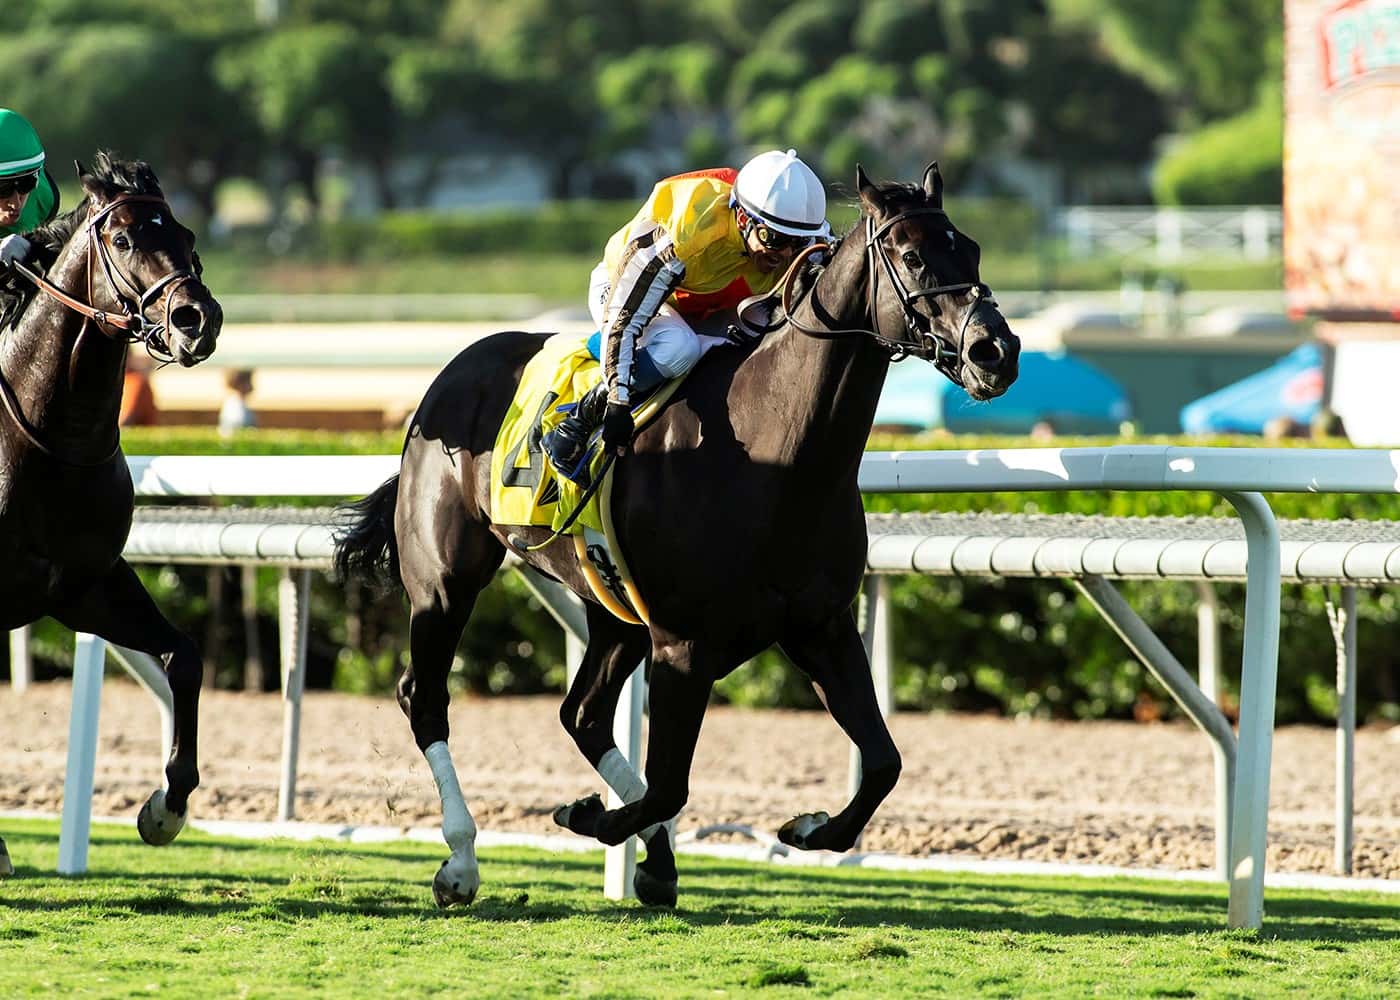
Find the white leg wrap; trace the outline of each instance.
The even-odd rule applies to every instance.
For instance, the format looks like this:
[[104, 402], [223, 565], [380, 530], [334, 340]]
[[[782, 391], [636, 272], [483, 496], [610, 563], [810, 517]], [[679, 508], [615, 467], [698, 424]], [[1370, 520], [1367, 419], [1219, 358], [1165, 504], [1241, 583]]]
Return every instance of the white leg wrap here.
[[[639, 801], [646, 792], [646, 785], [629, 762], [623, 756], [616, 747], [606, 752], [599, 762], [597, 771], [607, 784], [628, 804]], [[641, 830], [638, 835], [644, 841], [649, 839], [660, 829], [660, 824], [654, 824]]]
[[186, 821], [187, 815], [179, 815], [165, 807], [165, 790], [157, 789], [149, 798], [138, 814], [137, 824], [139, 834], [146, 843], [159, 846], [171, 843], [182, 829]]
[[440, 797], [443, 816], [442, 828], [445, 841], [454, 853], [462, 850], [473, 852], [477, 829], [463, 796], [446, 742], [439, 741], [426, 748], [424, 755], [430, 766]]

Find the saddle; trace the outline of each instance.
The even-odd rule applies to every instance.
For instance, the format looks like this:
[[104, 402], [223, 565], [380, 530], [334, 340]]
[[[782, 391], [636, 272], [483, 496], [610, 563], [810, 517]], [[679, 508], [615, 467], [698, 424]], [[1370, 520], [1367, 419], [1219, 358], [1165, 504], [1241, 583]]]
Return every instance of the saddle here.
[[[600, 366], [587, 349], [587, 336], [558, 334], [548, 339], [540, 352], [527, 364], [495, 441], [491, 471], [491, 520], [499, 526], [545, 526], [571, 536], [584, 575], [598, 600], [620, 619], [636, 624], [648, 622], [645, 605], [636, 591], [618, 545], [612, 521], [610, 464], [603, 473], [604, 477], [571, 524], [564, 528], [589, 489], [557, 475], [543, 453], [540, 439], [566, 417], [574, 405], [601, 376]], [[685, 377], [663, 383], [633, 406], [633, 417], [638, 430], [655, 418]], [[599, 428], [589, 441], [586, 482], [593, 482], [604, 465]]]

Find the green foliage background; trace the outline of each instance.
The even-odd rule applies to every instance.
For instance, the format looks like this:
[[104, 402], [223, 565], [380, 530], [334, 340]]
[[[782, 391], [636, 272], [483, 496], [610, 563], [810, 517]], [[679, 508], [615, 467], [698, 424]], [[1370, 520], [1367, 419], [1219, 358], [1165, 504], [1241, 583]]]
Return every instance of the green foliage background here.
[[[104, 146], [154, 162], [166, 183], [190, 195], [207, 217], [220, 184], [232, 178], [250, 178], [267, 189], [278, 217], [294, 195], [317, 217], [330, 210], [326, 167], [349, 164], [370, 174], [378, 209], [428, 205], [449, 156], [477, 150], [521, 153], [544, 165], [553, 198], [633, 193], [624, 159], [635, 153], [672, 158], [671, 167], [738, 160], [752, 151], [795, 144], [831, 181], [859, 160], [877, 176], [914, 176], [936, 155], [955, 186], [971, 169], [1008, 158], [1024, 158], [1053, 170], [1067, 196], [1147, 195], [1140, 177], [1162, 137], [1219, 122], [1248, 133], [1248, 113], [1281, 77], [1282, 11], [1277, 0], [767, 0], [516, 0], [283, 0], [269, 4], [243, 0], [26, 0], [6, 7], [6, 33], [0, 39], [0, 96], [35, 120], [57, 167]], [[1210, 200], [1245, 201], [1220, 189], [1232, 176], [1216, 175]], [[1094, 185], [1096, 173], [1118, 178], [1107, 191]]]
[[[901, 709], [976, 711], [1061, 718], [1124, 718], [1175, 714], [1174, 705], [1073, 587], [1065, 581], [911, 577], [893, 577], [897, 704]], [[484, 592], [455, 661], [450, 681], [455, 692], [528, 694], [562, 690], [564, 646], [561, 632], [513, 574], [503, 574]], [[406, 612], [399, 594], [373, 595], [317, 574], [313, 579], [309, 678], [312, 685], [366, 693], [387, 693], [406, 661]], [[1286, 585], [1279, 662], [1278, 717], [1281, 722], [1329, 720], [1335, 712], [1335, 654], [1324, 607], [1330, 595], [1321, 586]], [[868, 509], [1111, 514], [1122, 516], [1227, 516], [1231, 509], [1213, 493], [1111, 493], [867, 496]], [[249, 431], [226, 443], [209, 428], [126, 430], [123, 444], [129, 454], [307, 453], [394, 453], [400, 448], [397, 434], [336, 434], [325, 432]], [[1359, 596], [1360, 718], [1400, 721], [1400, 657], [1391, 641], [1400, 618], [1394, 590], [1368, 587]], [[1190, 670], [1195, 663], [1197, 595], [1191, 583], [1120, 583], [1126, 598]], [[810, 686], [774, 651], [732, 673], [717, 689], [717, 698], [745, 705], [816, 707]], [[141, 569], [159, 604], [178, 625], [200, 640], [209, 636], [208, 570], [200, 567], [160, 567]], [[1279, 517], [1400, 519], [1400, 496], [1278, 494], [1269, 498]], [[1242, 584], [1219, 584], [1228, 699], [1234, 699], [1239, 679], [1227, 666], [1239, 662], [1244, 594]], [[1025, 439], [876, 436], [870, 449], [1024, 447]], [[209, 653], [219, 685], [244, 685], [242, 629], [232, 628]], [[275, 664], [276, 618], [275, 571], [260, 570], [257, 598], [265, 663]], [[71, 638], [50, 622], [37, 631], [36, 650], [52, 671], [71, 665]], [[1257, 439], [1221, 439], [1191, 443], [1236, 446], [1258, 444]], [[1063, 446], [1122, 443], [1100, 439], [1065, 440]]]

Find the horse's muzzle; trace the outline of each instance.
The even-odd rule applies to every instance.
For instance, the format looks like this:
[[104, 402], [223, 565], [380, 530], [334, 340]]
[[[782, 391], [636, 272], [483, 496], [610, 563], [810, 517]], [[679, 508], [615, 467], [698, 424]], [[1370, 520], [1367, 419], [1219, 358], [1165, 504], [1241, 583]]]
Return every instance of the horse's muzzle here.
[[978, 400], [988, 400], [1004, 394], [1016, 380], [1019, 370], [1020, 341], [998, 313], [991, 323], [978, 324], [968, 330], [961, 375], [969, 395]]
[[213, 354], [222, 324], [223, 314], [220, 304], [201, 287], [202, 294], [188, 294], [182, 289], [169, 309], [167, 334], [169, 350], [181, 366], [190, 367], [203, 361]]

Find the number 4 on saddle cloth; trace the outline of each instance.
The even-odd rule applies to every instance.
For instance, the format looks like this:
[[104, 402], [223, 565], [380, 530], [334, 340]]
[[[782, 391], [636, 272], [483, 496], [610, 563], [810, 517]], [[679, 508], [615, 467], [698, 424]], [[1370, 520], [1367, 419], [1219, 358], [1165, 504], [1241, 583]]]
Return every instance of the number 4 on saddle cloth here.
[[[503, 526], [542, 526], [557, 530], [571, 516], [603, 462], [599, 429], [589, 441], [587, 463], [588, 473], [579, 484], [557, 475], [543, 453], [540, 439], [566, 417], [576, 402], [601, 378], [600, 366], [589, 351], [587, 335], [557, 334], [547, 340], [543, 348], [526, 366], [495, 441], [491, 472], [491, 522]], [[632, 582], [616, 541], [611, 514], [611, 465], [603, 481], [565, 533], [572, 536], [582, 571], [600, 602], [621, 620], [645, 624], [649, 616]], [[632, 409], [638, 429], [654, 418], [684, 378], [664, 382]]]

